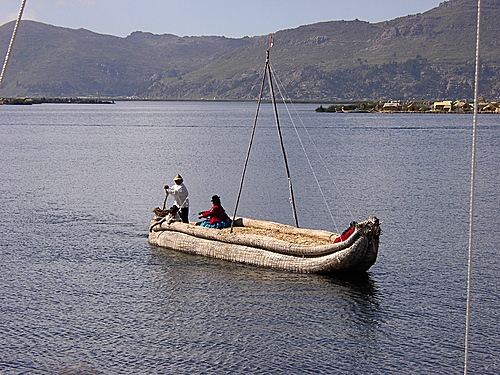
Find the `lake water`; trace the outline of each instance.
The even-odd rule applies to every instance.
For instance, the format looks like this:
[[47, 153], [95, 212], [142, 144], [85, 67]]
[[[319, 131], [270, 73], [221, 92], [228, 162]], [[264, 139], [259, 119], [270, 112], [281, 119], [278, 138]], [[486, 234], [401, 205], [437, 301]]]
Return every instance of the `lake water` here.
[[[280, 114], [300, 226], [342, 231], [352, 220], [361, 221], [375, 214], [383, 222], [378, 261], [362, 279], [350, 280], [269, 270], [163, 250], [147, 244], [147, 233], [153, 207], [163, 204], [163, 184], [171, 184], [176, 173], [183, 175], [191, 197], [191, 220], [197, 220], [196, 212], [210, 208], [210, 196], [218, 193], [228, 213], [233, 212], [255, 113], [255, 103], [167, 102], [119, 102], [114, 105], [72, 105], [0, 106], [0, 207], [2, 211], [0, 255], [0, 374], [457, 374], [463, 372], [466, 302], [472, 122], [471, 115], [351, 114], [318, 114], [314, 105], [296, 105], [288, 108], [300, 116], [291, 123], [280, 105]], [[499, 210], [500, 116], [479, 115], [469, 356], [469, 373], [500, 374], [499, 286], [500, 262], [496, 221]], [[285, 170], [270, 105], [263, 104], [237, 215], [293, 223]], [[303, 145], [295, 139], [294, 123]], [[302, 146], [308, 151], [309, 159], [303, 159]]]

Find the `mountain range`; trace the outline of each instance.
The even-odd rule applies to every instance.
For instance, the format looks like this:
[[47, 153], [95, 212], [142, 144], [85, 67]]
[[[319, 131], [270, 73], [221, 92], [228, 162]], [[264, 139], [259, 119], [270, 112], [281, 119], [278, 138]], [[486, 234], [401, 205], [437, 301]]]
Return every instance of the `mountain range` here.
[[[270, 35], [239, 38], [228, 38], [221, 36], [178, 36], [170, 34], [160, 35], [137, 31], [124, 38], [96, 33], [83, 29], [71, 29], [25, 20], [20, 25], [0, 93], [0, 97], [63, 97], [82, 96], [115, 98], [128, 97], [156, 99], [197, 99], [240, 100], [254, 99], [258, 96]], [[477, 0], [449, 0], [426, 12], [377, 23], [355, 20], [322, 22], [274, 32], [274, 45], [271, 51], [271, 66], [289, 98], [296, 100], [332, 101], [353, 100], [428, 100], [473, 98], [476, 37]], [[500, 0], [482, 0], [480, 94], [491, 100], [500, 98]], [[7, 51], [14, 25], [13, 21], [0, 26], [0, 51]]]

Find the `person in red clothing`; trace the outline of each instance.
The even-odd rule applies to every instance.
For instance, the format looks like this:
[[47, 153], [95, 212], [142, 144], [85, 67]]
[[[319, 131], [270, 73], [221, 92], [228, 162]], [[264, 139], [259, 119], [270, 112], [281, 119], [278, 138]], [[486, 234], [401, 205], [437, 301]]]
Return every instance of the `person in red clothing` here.
[[212, 195], [211, 201], [213, 205], [210, 210], [206, 211], [199, 212], [199, 218], [207, 218], [198, 225], [210, 228], [215, 228], [219, 229], [226, 228], [231, 226], [231, 220], [223, 208], [221, 204], [220, 197], [216, 195]]
[[352, 223], [351, 221], [349, 228], [346, 229], [339, 237], [335, 238], [334, 243], [344, 241], [349, 238], [351, 234], [355, 231], [357, 223], [354, 220]]

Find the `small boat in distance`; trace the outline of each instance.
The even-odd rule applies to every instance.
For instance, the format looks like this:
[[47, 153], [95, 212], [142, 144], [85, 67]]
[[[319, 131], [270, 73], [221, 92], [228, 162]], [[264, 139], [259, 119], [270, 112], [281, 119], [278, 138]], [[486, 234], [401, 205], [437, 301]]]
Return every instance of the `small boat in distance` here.
[[[257, 114], [259, 110], [266, 76], [267, 75], [279, 134], [288, 177], [291, 201], [295, 219], [296, 227], [275, 222], [236, 217], [237, 209], [246, 168], [246, 164], [243, 172], [231, 228], [221, 229], [207, 228], [190, 223], [174, 222], [169, 224], [157, 216], [151, 221], [148, 240], [150, 244], [172, 250], [256, 266], [303, 273], [314, 273], [351, 275], [365, 272], [376, 262], [379, 244], [380, 228], [379, 219], [374, 216], [360, 223], [353, 222], [341, 235], [329, 231], [299, 228], [295, 207], [289, 170], [279, 124], [269, 60], [269, 52], [273, 44], [272, 39], [266, 57], [266, 61], [258, 103]], [[254, 132], [253, 131], [246, 161], [248, 160]], [[257, 122], [257, 117], [254, 123], [254, 130]]]
[[344, 113], [370, 113], [370, 111], [369, 110], [359, 109], [358, 108], [354, 109], [345, 109], [345, 108], [343, 105], [341, 111]]

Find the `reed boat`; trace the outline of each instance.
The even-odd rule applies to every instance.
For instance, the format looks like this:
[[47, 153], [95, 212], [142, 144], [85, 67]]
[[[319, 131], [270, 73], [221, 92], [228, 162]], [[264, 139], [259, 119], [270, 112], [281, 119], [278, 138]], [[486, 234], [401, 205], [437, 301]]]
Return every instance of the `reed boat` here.
[[379, 221], [376, 216], [355, 225], [354, 232], [344, 241], [334, 242], [340, 235], [329, 231], [300, 228], [274, 222], [244, 218], [234, 220], [233, 232], [230, 228], [222, 230], [197, 226], [192, 223], [175, 222], [171, 224], [163, 223], [155, 226], [156, 220], [151, 221], [152, 228], [149, 234], [149, 243], [172, 250], [261, 267], [271, 268], [302, 273], [319, 273], [323, 274], [340, 273], [361, 273], [366, 271], [375, 263], [378, 251], [380, 230]]
[[[242, 175], [238, 195], [230, 228], [222, 229], [208, 228], [189, 223], [174, 222], [169, 224], [157, 216], [151, 221], [148, 239], [150, 244], [177, 251], [256, 266], [305, 273], [333, 273], [354, 274], [367, 271], [376, 261], [378, 252], [380, 229], [379, 219], [374, 216], [362, 222], [352, 222], [348, 229], [341, 234], [320, 230], [300, 228], [298, 222], [293, 191], [274, 93], [272, 73], [269, 63], [269, 53], [274, 41], [270, 38], [270, 44], [266, 54], [266, 61], [252, 134]], [[268, 79], [276, 123], [287, 174], [291, 201], [296, 227], [269, 221], [238, 217], [236, 215], [246, 169], [257, 121], [266, 75]], [[163, 211], [158, 207], [154, 213]], [[165, 208], [166, 197], [162, 208]]]

